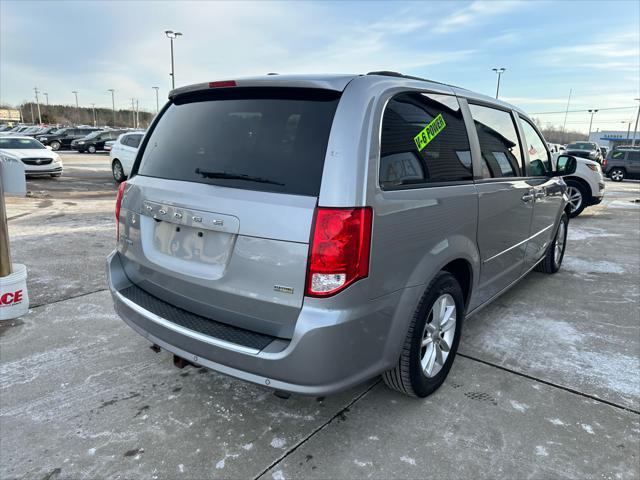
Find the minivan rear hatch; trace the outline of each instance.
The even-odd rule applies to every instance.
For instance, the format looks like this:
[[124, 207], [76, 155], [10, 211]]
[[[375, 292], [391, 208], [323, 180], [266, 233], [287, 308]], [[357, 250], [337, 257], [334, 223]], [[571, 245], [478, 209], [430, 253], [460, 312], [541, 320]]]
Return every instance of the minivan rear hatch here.
[[144, 140], [123, 200], [120, 216], [120, 237], [118, 247], [127, 276], [138, 287], [162, 301], [213, 320], [280, 338], [290, 338], [303, 301], [310, 234], [321, 181], [328, 139], [341, 92], [313, 88], [243, 87], [190, 92], [174, 97]]

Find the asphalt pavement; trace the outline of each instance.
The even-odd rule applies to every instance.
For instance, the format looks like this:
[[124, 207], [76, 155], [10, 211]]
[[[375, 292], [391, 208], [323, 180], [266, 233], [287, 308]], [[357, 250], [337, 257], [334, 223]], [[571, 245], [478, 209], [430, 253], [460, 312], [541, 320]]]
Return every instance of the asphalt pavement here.
[[28, 198], [9, 198], [7, 204], [13, 259], [28, 266], [31, 310], [20, 320], [0, 324], [0, 478], [42, 479], [83, 478], [274, 478], [547, 478], [640, 479], [640, 201], [640, 182], [606, 183], [606, 200], [570, 222], [567, 252], [562, 270], [554, 276], [533, 273], [466, 323], [459, 353], [449, 377], [437, 393], [421, 401], [389, 391], [378, 378], [329, 398], [276, 397], [271, 390], [200, 368], [175, 369], [168, 353], [151, 351], [148, 342], [130, 329], [115, 315], [105, 281], [105, 258], [115, 245], [113, 208], [116, 186], [111, 179], [107, 155], [62, 153], [66, 171], [61, 178], [30, 179]]

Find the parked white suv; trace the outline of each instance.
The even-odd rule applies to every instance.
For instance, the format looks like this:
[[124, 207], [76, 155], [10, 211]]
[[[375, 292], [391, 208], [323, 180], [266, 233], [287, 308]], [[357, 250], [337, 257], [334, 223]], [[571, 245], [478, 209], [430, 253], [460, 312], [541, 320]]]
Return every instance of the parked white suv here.
[[[576, 156], [577, 166], [575, 173], [569, 176], [563, 177], [568, 187], [568, 192], [570, 207], [570, 217], [578, 217], [586, 207], [598, 204], [603, 200], [605, 192], [605, 184], [602, 169], [598, 162]], [[559, 154], [553, 154], [554, 161]]]
[[110, 159], [114, 180], [119, 183], [125, 180], [129, 175], [137, 154], [138, 148], [145, 132], [131, 132], [120, 135], [113, 145], [110, 151]]

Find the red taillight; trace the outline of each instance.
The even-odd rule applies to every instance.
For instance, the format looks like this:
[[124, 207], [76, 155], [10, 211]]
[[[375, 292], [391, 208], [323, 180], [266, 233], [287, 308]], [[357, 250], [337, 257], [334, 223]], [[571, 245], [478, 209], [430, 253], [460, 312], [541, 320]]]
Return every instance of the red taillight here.
[[123, 181], [119, 186], [117, 193], [116, 199], [115, 210], [116, 225], [117, 235], [117, 239], [119, 242], [119, 219], [122, 199], [124, 191], [126, 184], [127, 183]]
[[310, 254], [307, 276], [306, 295], [314, 297], [327, 297], [337, 293], [358, 280], [368, 276], [372, 221], [372, 209], [368, 207], [346, 208], [327, 208], [319, 207], [316, 211], [311, 239]]
[[209, 88], [218, 88], [233, 87], [237, 86], [236, 82], [232, 80], [228, 80], [226, 81], [219, 81], [209, 82]]
[[606, 158], [602, 160], [602, 167], [606, 167], [607, 162]]

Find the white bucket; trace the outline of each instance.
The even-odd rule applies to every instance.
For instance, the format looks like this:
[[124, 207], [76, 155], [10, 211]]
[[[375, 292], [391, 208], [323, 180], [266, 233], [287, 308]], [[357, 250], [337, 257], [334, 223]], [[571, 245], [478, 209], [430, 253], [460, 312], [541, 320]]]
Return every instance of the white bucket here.
[[28, 312], [29, 302], [26, 282], [27, 278], [27, 273], [26, 266], [22, 264], [13, 264], [13, 273], [4, 277], [0, 277], [0, 321], [13, 319], [21, 316]]

